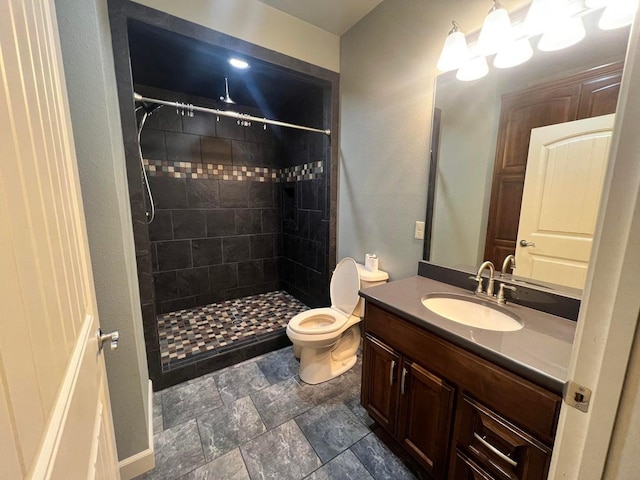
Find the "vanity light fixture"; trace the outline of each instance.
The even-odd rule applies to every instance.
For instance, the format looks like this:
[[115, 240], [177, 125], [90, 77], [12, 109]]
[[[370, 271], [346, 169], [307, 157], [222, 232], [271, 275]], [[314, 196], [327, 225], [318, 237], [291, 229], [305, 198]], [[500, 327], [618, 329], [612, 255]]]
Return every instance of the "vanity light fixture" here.
[[459, 25], [454, 21], [452, 21], [453, 27], [450, 31], [445, 41], [437, 66], [438, 69], [442, 71], [448, 71], [458, 69], [469, 60], [469, 53], [464, 33], [460, 29]]
[[512, 24], [508, 13], [499, 0], [493, 0], [494, 4], [484, 21], [478, 40], [478, 50], [482, 55], [487, 56], [497, 53], [503, 44], [510, 43], [514, 40]]
[[513, 25], [507, 11], [498, 0], [493, 0], [494, 5], [485, 19], [476, 44], [467, 45], [466, 40], [457, 23], [453, 22], [454, 28], [449, 32], [437, 66], [440, 71], [458, 70], [456, 77], [460, 80], [469, 81], [481, 78], [489, 72], [486, 58], [495, 54], [493, 63], [496, 68], [510, 68], [524, 63], [534, 55], [530, 39], [540, 36], [537, 46], [539, 50], [547, 52], [559, 50], [572, 46], [579, 42], [587, 35], [582, 17], [586, 14], [603, 9], [602, 15], [598, 24], [600, 28], [606, 30], [624, 27], [632, 23], [639, 5], [640, 0], [533, 0], [523, 22]]
[[250, 68], [250, 66], [248, 62], [239, 58], [233, 57], [232, 57], [228, 59], [229, 64], [235, 68], [241, 70], [245, 70], [249, 68]]

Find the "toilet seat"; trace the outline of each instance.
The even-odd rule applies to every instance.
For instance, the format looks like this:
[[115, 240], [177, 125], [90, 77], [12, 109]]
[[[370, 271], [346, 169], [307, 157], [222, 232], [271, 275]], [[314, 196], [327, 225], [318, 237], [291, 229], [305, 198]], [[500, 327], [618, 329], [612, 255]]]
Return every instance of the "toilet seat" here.
[[348, 318], [344, 313], [332, 307], [327, 307], [309, 310], [296, 315], [288, 324], [289, 328], [296, 333], [313, 335], [331, 333], [340, 329], [347, 322]]

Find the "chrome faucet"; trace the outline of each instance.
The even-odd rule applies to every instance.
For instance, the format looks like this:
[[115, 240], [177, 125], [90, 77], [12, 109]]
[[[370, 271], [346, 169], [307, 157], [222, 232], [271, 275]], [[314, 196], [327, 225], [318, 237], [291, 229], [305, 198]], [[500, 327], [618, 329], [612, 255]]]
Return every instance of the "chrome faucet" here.
[[[486, 261], [481, 264], [478, 270], [476, 276], [471, 278], [477, 281], [478, 285], [475, 291], [477, 295], [478, 294], [486, 294], [487, 296], [492, 297], [494, 293], [494, 283], [495, 267], [491, 261]], [[489, 268], [490, 274], [487, 287], [486, 292], [483, 291], [482, 276], [483, 271], [487, 268]]]
[[504, 259], [500, 275], [500, 279], [504, 277], [509, 266], [512, 270], [516, 268], [516, 260], [514, 255], [510, 254]]

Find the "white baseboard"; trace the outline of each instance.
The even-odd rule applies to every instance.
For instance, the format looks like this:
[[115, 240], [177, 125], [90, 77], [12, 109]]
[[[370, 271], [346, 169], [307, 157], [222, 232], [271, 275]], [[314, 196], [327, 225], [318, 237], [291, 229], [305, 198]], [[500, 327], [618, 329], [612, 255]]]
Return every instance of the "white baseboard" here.
[[129, 480], [154, 468], [155, 462], [153, 440], [153, 393], [151, 380], [149, 380], [148, 399], [148, 448], [138, 453], [119, 462], [120, 475], [122, 480]]

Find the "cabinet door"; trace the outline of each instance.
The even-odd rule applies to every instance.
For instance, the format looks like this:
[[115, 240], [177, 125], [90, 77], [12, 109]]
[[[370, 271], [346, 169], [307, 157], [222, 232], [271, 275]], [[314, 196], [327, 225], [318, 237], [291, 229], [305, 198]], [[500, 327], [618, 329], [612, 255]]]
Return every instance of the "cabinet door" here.
[[398, 386], [397, 377], [401, 357], [389, 347], [373, 337], [366, 335], [363, 346], [363, 369], [361, 402], [372, 418], [393, 435], [395, 435], [397, 412]]
[[[456, 447], [466, 456], [495, 478], [508, 480], [546, 480], [551, 458], [551, 449], [527, 433], [515, 426], [499, 415], [475, 401], [465, 396], [457, 407], [457, 413], [455, 437]], [[452, 465], [460, 460], [453, 458]]]
[[420, 462], [435, 479], [444, 478], [450, 434], [454, 390], [441, 379], [414, 363], [404, 360], [401, 368], [400, 389], [400, 406], [398, 438], [401, 442]]

